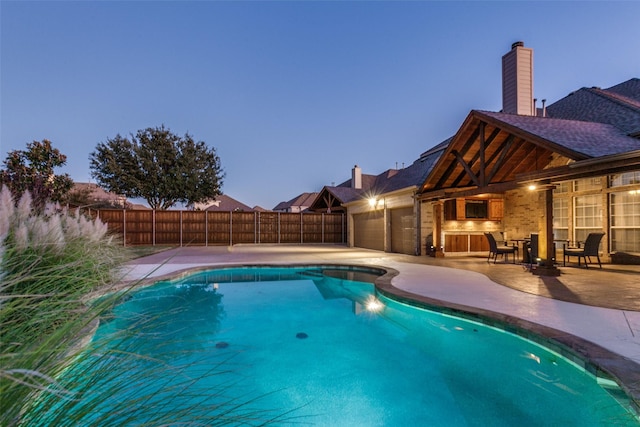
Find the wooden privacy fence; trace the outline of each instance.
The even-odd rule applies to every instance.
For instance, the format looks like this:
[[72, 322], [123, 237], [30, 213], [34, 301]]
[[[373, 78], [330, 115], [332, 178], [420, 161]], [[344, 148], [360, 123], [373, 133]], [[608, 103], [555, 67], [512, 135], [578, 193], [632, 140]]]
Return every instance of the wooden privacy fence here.
[[100, 210], [91, 212], [93, 217], [97, 217], [107, 224], [109, 231], [121, 237], [125, 245], [230, 245], [242, 243], [331, 243], [342, 244], [346, 243], [346, 218], [344, 214], [306, 213], [189, 211], [123, 210]]

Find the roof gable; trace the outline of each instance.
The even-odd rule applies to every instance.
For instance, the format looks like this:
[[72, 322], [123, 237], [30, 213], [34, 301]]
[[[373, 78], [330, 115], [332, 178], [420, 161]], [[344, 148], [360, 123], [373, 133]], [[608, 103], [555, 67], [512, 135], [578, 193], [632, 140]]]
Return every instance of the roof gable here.
[[500, 185], [505, 188], [509, 185], [515, 185], [516, 176], [544, 169], [552, 163], [564, 158], [566, 162], [627, 152], [640, 149], [640, 140], [627, 136], [619, 128], [607, 124], [500, 113], [472, 110], [438, 161], [433, 171], [425, 181], [422, 188], [423, 192], [429, 192], [447, 189], [480, 188], [487, 191]]
[[293, 207], [303, 207], [305, 208], [311, 206], [316, 197], [319, 194], [314, 192], [312, 193], [303, 193], [299, 195], [288, 201], [281, 202], [272, 210], [277, 211], [283, 211], [289, 209]]

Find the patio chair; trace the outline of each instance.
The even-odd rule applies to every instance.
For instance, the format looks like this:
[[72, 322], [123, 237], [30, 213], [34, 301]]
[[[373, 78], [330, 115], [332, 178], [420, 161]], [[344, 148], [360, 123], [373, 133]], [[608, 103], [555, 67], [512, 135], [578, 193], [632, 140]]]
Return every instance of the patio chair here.
[[487, 262], [489, 262], [493, 254], [494, 265], [496, 262], [497, 256], [500, 255], [506, 256], [505, 259], [505, 263], [508, 259], [508, 254], [513, 254], [513, 262], [515, 265], [516, 259], [516, 255], [518, 251], [517, 246], [498, 245], [494, 236], [490, 233], [484, 233], [484, 234], [488, 241], [490, 249], [488, 259], [487, 257]]
[[595, 256], [597, 258], [599, 266], [602, 269], [601, 261], [599, 257], [599, 248], [600, 242], [605, 233], [599, 232], [597, 233], [589, 233], [583, 247], [568, 247], [563, 250], [563, 266], [566, 266], [566, 260], [573, 256], [578, 257], [578, 266], [581, 266], [580, 258], [584, 258], [586, 268], [588, 268], [587, 258], [591, 263], [591, 256]]

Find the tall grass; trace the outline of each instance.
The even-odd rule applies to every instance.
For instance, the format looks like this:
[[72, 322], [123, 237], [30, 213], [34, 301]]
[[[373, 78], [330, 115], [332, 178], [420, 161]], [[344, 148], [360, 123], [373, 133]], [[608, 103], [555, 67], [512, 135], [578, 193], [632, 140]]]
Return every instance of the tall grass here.
[[[149, 318], [142, 314], [125, 330], [105, 334], [99, 339], [88, 340], [100, 321], [109, 321], [112, 309], [136, 285], [116, 291], [110, 288], [120, 280], [121, 266], [128, 256], [120, 243], [111, 239], [104, 223], [70, 213], [50, 205], [41, 213], [35, 212], [28, 192], [16, 203], [5, 186], [0, 192], [0, 425], [56, 426], [97, 425], [263, 425], [275, 421], [285, 421], [286, 411], [281, 414], [259, 409], [253, 404], [260, 396], [234, 396], [228, 392], [234, 384], [222, 381], [218, 387], [204, 390], [194, 385], [204, 378], [221, 375], [230, 370], [233, 353], [222, 352], [213, 365], [204, 345], [186, 348], [176, 341], [175, 346], [160, 337], [156, 341], [163, 351], [152, 357], [146, 356], [138, 342], [150, 322], [163, 322], [162, 315]], [[185, 364], [193, 364], [195, 360], [209, 358], [195, 377], [185, 375]], [[86, 296], [97, 291], [107, 295], [95, 301], [88, 301]]]
[[0, 189], [0, 332], [0, 420], [2, 425], [13, 425], [19, 423], [21, 414], [28, 409], [35, 392], [44, 392], [64, 396], [65, 390], [55, 390], [55, 378], [67, 364], [72, 356], [72, 349], [79, 346], [80, 340], [96, 322], [100, 311], [88, 309], [85, 298], [88, 293], [116, 282], [125, 255], [120, 246], [108, 237], [105, 224], [72, 214], [49, 204], [42, 213], [35, 211], [30, 195], [27, 191], [16, 204], [7, 188]]

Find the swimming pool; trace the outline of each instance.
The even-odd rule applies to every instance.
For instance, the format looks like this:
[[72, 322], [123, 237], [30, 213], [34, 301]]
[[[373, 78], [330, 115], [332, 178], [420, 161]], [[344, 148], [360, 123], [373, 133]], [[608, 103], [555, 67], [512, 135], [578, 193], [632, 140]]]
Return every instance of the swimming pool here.
[[[394, 301], [376, 293], [373, 282], [383, 271], [372, 269], [330, 266], [286, 268], [274, 267], [232, 268], [200, 272], [178, 280], [161, 282], [128, 295], [99, 327], [89, 354], [62, 376], [61, 383], [75, 390], [86, 402], [67, 411], [65, 416], [77, 423], [97, 425], [125, 425], [156, 424], [165, 415], [184, 422], [202, 421], [204, 425], [259, 425], [270, 420], [277, 424], [297, 423], [326, 426], [489, 425], [639, 425], [636, 419], [625, 409], [624, 396], [611, 384], [602, 385], [589, 373], [550, 350], [499, 329]], [[102, 391], [118, 389], [118, 393], [106, 399]]]

